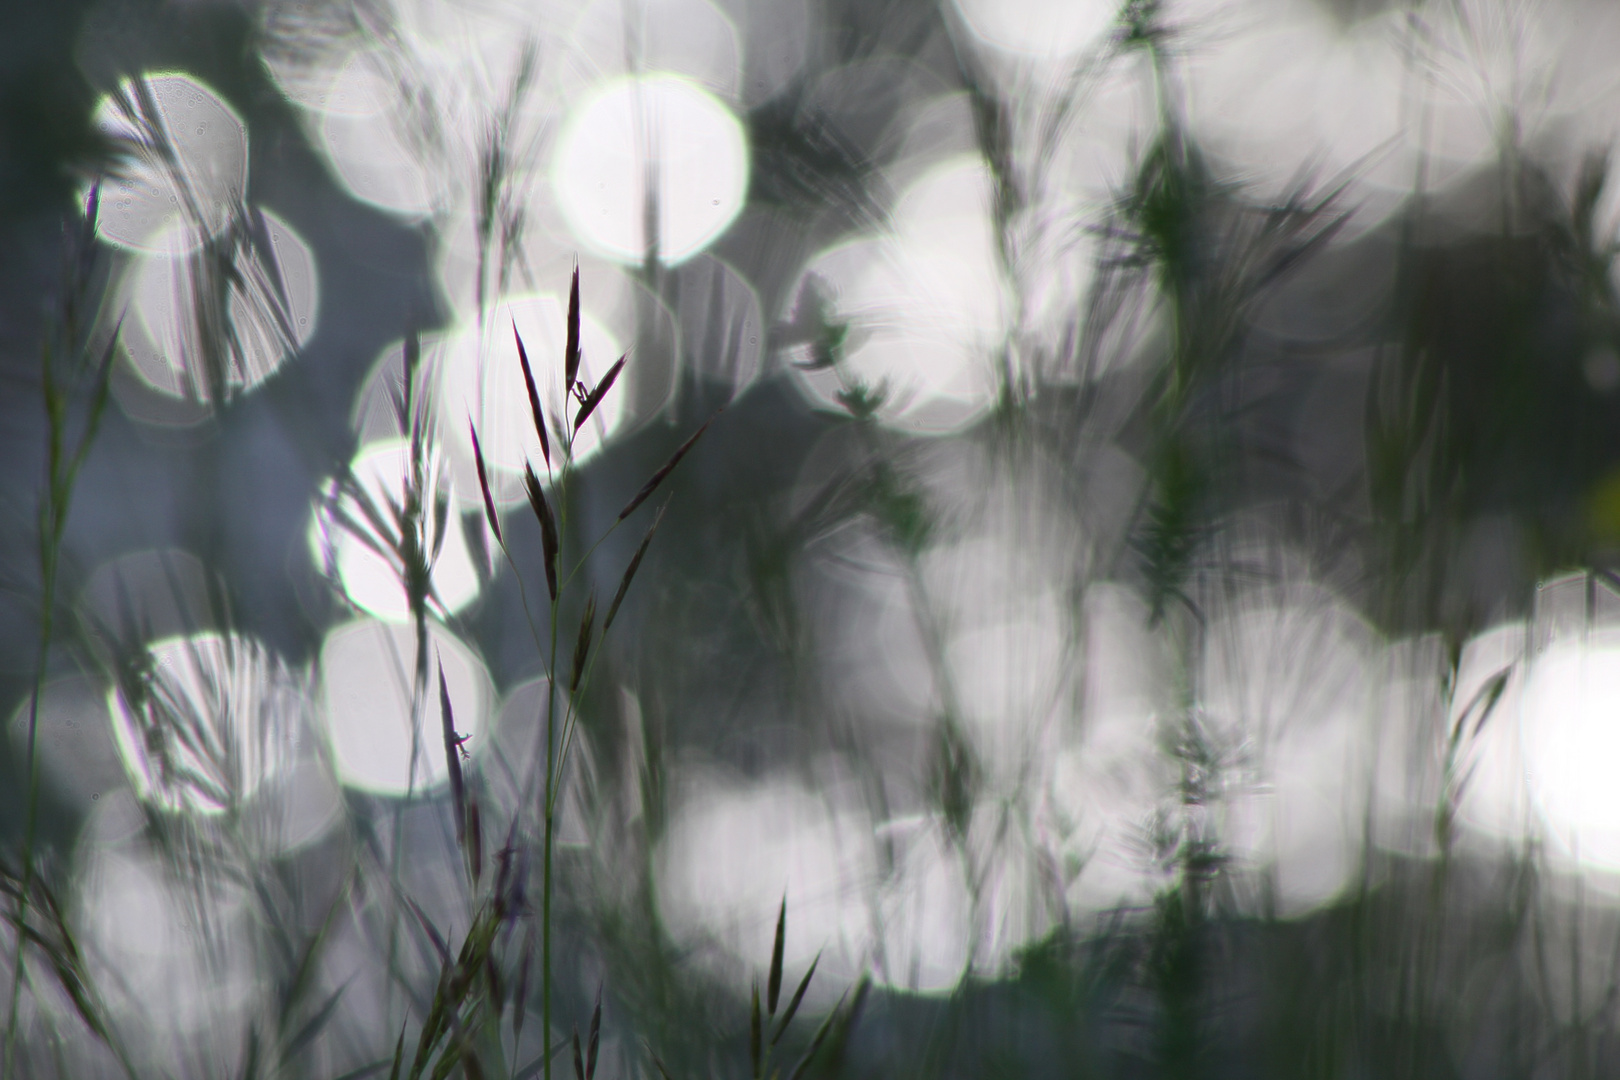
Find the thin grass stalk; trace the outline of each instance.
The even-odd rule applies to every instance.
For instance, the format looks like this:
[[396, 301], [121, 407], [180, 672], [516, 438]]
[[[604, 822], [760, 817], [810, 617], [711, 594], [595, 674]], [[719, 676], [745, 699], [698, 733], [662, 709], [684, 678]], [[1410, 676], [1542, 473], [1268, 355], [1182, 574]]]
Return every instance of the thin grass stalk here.
[[[3, 1075], [12, 1076], [15, 1059], [19, 1005], [25, 965], [27, 911], [35, 873], [40, 775], [37, 741], [40, 706], [47, 672], [63, 540], [78, 473], [94, 440], [107, 401], [111, 368], [120, 333], [116, 327], [93, 373], [91, 397], [83, 431], [70, 450], [67, 431], [68, 391], [57, 382], [56, 357], [48, 331], [42, 353], [42, 391], [47, 423], [47, 463], [37, 520], [37, 539], [41, 581], [40, 641], [29, 694], [26, 758], [27, 789], [21, 889], [17, 901], [17, 928], [4, 1047]], [[58, 346], [74, 358], [82, 357], [78, 305], [89, 291], [95, 233], [99, 210], [99, 183], [91, 188], [84, 221], [71, 242], [64, 277], [63, 315]]]

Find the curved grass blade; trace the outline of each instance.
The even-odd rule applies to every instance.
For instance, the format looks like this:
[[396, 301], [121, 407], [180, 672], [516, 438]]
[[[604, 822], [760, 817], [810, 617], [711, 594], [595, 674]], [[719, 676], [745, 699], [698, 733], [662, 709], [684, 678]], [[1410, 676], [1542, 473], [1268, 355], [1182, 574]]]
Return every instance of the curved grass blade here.
[[551, 599], [555, 604], [558, 596], [557, 567], [559, 544], [556, 523], [539, 481], [531, 466], [525, 464], [525, 487], [531, 506], [541, 528], [544, 560], [548, 588]]
[[611, 388], [622, 370], [628, 358], [628, 352], [617, 360], [598, 384], [584, 399], [574, 421], [573, 427], [576, 434], [595, 410]]
[[779, 916], [775, 931], [773, 949], [767, 987], [767, 1011], [769, 1016], [775, 1016], [781, 990], [783, 958], [785, 943], [785, 893], [779, 911]]
[[820, 951], [818, 953], [792, 996], [771, 1040], [771, 1046], [775, 1046], [783, 1036], [799, 1008], [819, 963]]
[[545, 419], [525, 347], [514, 321], [513, 330], [532, 414], [534, 426], [540, 441], [543, 454], [549, 471], [552, 465]]
[[679, 447], [665, 464], [657, 470], [642, 488], [626, 505], [619, 513], [617, 520], [622, 521], [637, 509], [662, 483], [697, 442], [713, 421], [715, 417], [711, 417]]
[[585, 1065], [578, 1032], [576, 1025], [572, 1034], [572, 1046], [573, 1058], [576, 1080], [586, 1080]]
[[657, 530], [667, 508], [667, 504], [659, 509], [659, 511], [633, 556], [628, 564], [606, 614], [602, 632], [606, 636], [626, 595], [629, 587], [647, 551], [654, 534]]

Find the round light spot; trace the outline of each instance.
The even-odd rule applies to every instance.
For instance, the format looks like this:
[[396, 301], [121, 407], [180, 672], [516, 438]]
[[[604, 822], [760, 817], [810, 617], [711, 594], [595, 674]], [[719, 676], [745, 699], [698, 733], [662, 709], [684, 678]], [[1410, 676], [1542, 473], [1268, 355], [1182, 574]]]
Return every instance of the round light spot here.
[[672, 265], [696, 254], [720, 235], [742, 207], [747, 191], [748, 151], [742, 128], [733, 113], [710, 93], [680, 77], [663, 74], [612, 81], [581, 105], [570, 117], [555, 150], [552, 174], [559, 207], [577, 238], [600, 255], [626, 262], [640, 262], [649, 251], [648, 221], [656, 221], [657, 257]]
[[320, 654], [322, 678], [320, 702], [334, 765], [342, 784], [381, 795], [401, 795], [410, 790], [422, 792], [444, 782], [448, 776], [438, 678], [441, 665], [449, 693], [455, 730], [468, 738], [467, 752], [477, 752], [495, 696], [485, 665], [470, 648], [437, 623], [428, 625], [428, 687], [418, 709], [413, 709], [413, 687], [416, 662], [416, 631], [411, 625], [364, 620], [338, 627], [327, 635]]

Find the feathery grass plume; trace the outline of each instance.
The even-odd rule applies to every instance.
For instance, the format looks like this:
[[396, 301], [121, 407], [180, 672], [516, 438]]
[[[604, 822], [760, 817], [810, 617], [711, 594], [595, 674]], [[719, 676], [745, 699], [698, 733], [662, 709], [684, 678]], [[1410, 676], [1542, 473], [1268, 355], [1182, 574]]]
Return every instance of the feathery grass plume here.
[[513, 322], [513, 332], [518, 351], [520, 364], [531, 409], [532, 421], [540, 442], [545, 462], [549, 471], [552, 466], [551, 453], [546, 421], [525, 346]]
[[701, 437], [716, 417], [711, 416], [686, 440], [677, 449], [665, 463], [649, 479], [618, 514], [617, 520], [622, 521], [635, 511], [646, 499], [652, 495]]
[[525, 489], [532, 509], [540, 526], [542, 539], [544, 567], [549, 592], [553, 605], [558, 601], [558, 579], [557, 564], [560, 546], [557, 525], [539, 480], [532, 467], [525, 463]]

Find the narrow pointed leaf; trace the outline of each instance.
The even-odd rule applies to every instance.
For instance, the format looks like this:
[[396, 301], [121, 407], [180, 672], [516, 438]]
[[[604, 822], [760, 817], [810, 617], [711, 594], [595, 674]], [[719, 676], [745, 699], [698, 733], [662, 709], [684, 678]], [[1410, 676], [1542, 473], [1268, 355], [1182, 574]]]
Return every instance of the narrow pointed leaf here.
[[589, 1033], [585, 1080], [594, 1080], [598, 1058], [601, 1017], [601, 991], [599, 987]]
[[776, 927], [767, 987], [767, 1010], [771, 1018], [775, 1016], [781, 988], [783, 958], [785, 943], [785, 893], [779, 911], [779, 917]]
[[535, 429], [540, 441], [543, 454], [549, 470], [551, 463], [547, 427], [526, 349], [514, 321], [513, 330]]
[[475, 458], [475, 464], [487, 521], [498, 542], [504, 546], [498, 515], [493, 500], [487, 476], [487, 469], [476, 430], [469, 417], [469, 426]]
[[525, 464], [525, 487], [531, 506], [541, 528], [545, 571], [551, 600], [555, 603], [558, 597], [557, 566], [559, 543], [556, 523], [539, 481], [531, 466]]
[[453, 711], [441, 660], [438, 671], [444, 745], [454, 806], [457, 842], [465, 852], [467, 845], [466, 825], [467, 821], [466, 793], [459, 757], [460, 746], [454, 725]]
[[623, 520], [636, 510], [661, 484], [702, 436], [714, 419], [712, 416], [678, 448], [667, 462], [657, 470], [642, 488], [619, 513], [618, 520]]
[[785, 1033], [799, 1008], [819, 962], [820, 953], [818, 953], [789, 1001], [776, 1030], [771, 1042], [772, 1047], [776, 1045]]
[[647, 551], [654, 534], [658, 528], [667, 507], [662, 506], [626, 568], [605, 617], [602, 632], [605, 637], [610, 628], [625, 597], [632, 581]]
[[565, 355], [565, 394], [572, 388], [577, 376], [581, 360], [580, 332], [579, 270], [577, 264], [573, 271], [567, 316], [567, 332]]
[[577, 1027], [573, 1030], [572, 1039], [573, 1062], [575, 1071], [576, 1080], [586, 1080], [583, 1055]]
[[585, 397], [575, 418], [573, 427], [575, 432], [579, 430], [610, 390], [627, 361], [628, 352], [615, 362], [595, 388]]

